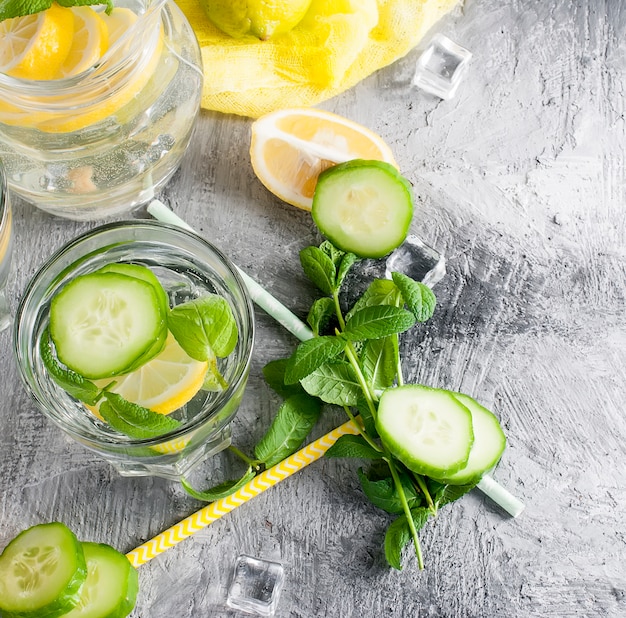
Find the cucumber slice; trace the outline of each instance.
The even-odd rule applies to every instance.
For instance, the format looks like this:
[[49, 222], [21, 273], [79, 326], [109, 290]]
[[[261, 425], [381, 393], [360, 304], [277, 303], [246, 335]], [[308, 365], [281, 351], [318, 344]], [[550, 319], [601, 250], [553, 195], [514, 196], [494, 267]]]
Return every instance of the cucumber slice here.
[[80, 591], [80, 597], [76, 606], [64, 615], [63, 618], [125, 618], [134, 609], [137, 593], [137, 573], [130, 563], [127, 557], [109, 545], [87, 542], [82, 543], [87, 566], [87, 578]]
[[506, 445], [506, 438], [498, 420], [494, 414], [467, 395], [453, 392], [454, 397], [470, 410], [474, 435], [474, 441], [466, 466], [453, 474], [437, 479], [446, 484], [463, 485], [477, 483], [483, 475], [494, 467], [499, 462]]
[[0, 615], [15, 618], [43, 617], [48, 618], [55, 618], [64, 614], [75, 606], [79, 597], [79, 591], [86, 578], [87, 572], [83, 549], [73, 532], [62, 523], [55, 522], [34, 526], [22, 532], [9, 543], [0, 556]]
[[[137, 278], [151, 284], [154, 290], [162, 307], [163, 315], [167, 316], [169, 309], [169, 300], [167, 294], [156, 275], [147, 267], [138, 264], [120, 263], [112, 263], [103, 267], [95, 272], [102, 273], [111, 272]], [[155, 340], [153, 346], [125, 371], [127, 373], [137, 368], [161, 352], [165, 346], [167, 335], [167, 330], [163, 329], [161, 337]]]
[[312, 216], [319, 230], [339, 249], [354, 253], [360, 257], [377, 258], [384, 256], [400, 245], [406, 237], [413, 215], [413, 202], [411, 185], [391, 164], [379, 161], [353, 160], [329, 168], [319, 175], [312, 203]]
[[147, 360], [146, 355], [153, 347], [155, 341], [167, 335], [167, 321], [161, 303], [152, 285], [135, 277], [114, 273], [102, 273], [97, 272], [77, 277], [69, 283], [52, 299], [50, 313], [50, 332], [59, 360], [69, 368], [90, 380], [114, 376], [130, 371], [139, 359]]
[[395, 456], [411, 470], [418, 473], [436, 478], [453, 474], [466, 465], [474, 439], [471, 412], [450, 392], [418, 385], [404, 385], [385, 390], [380, 398], [376, 422], [376, 427], [383, 442]]
[[164, 289], [156, 275], [147, 267], [138, 264], [122, 263], [111, 263], [99, 269], [96, 273], [116, 273], [142, 280], [152, 285], [165, 314], [169, 309], [169, 299]]

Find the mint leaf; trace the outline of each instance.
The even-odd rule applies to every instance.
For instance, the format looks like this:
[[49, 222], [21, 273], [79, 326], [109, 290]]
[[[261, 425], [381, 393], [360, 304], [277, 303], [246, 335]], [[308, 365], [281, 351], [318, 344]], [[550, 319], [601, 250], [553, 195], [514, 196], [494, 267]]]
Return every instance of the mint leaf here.
[[[391, 476], [380, 479], [373, 479], [368, 475], [364, 473], [362, 469], [358, 469], [358, 474], [362, 489], [369, 500], [373, 504], [389, 513], [398, 514], [403, 512], [403, 505], [393, 480]], [[409, 478], [405, 473], [400, 473], [401, 484], [410, 508], [421, 505], [421, 496], [417, 494], [415, 489]]]
[[322, 291], [328, 295], [332, 295], [335, 289], [336, 273], [336, 268], [332, 259], [323, 251], [317, 247], [311, 246], [302, 250], [299, 255], [302, 267], [308, 278]]
[[266, 364], [262, 370], [265, 379], [270, 387], [281, 396], [285, 398], [295, 394], [301, 394], [305, 392], [302, 386], [298, 383], [287, 385], [285, 383], [285, 372], [289, 359], [277, 359]]
[[168, 315], [168, 327], [180, 345], [189, 356], [199, 361], [207, 361], [214, 357], [227, 357], [234, 349], [238, 339], [237, 325], [229, 303], [222, 297], [215, 294], [210, 294], [181, 304], [173, 308]]
[[[411, 539], [411, 534], [408, 522], [404, 514], [398, 517], [389, 527], [385, 536], [384, 546], [386, 559], [389, 565], [398, 570], [402, 570], [401, 561], [402, 551]], [[415, 527], [418, 531], [423, 528], [428, 519], [429, 515], [428, 509], [421, 507], [411, 511]]]
[[356, 312], [366, 307], [380, 305], [388, 305], [401, 307], [403, 302], [402, 296], [400, 291], [393, 281], [386, 279], [374, 279], [346, 316], [347, 320]]
[[393, 281], [400, 291], [405, 302], [409, 309], [414, 315], [417, 322], [424, 322], [432, 317], [436, 304], [436, 297], [430, 288], [422, 283], [414, 280], [407, 276], [401, 273], [393, 272], [392, 277]]
[[406, 331], [416, 322], [413, 314], [401, 308], [387, 305], [365, 307], [353, 314], [347, 322], [343, 333], [351, 340], [358, 340], [375, 339]]
[[360, 435], [343, 435], [325, 453], [325, 457], [373, 459], [380, 459], [383, 453], [375, 449]]
[[109, 15], [113, 9], [112, 0], [56, 0], [58, 4], [64, 7], [81, 6], [95, 5], [99, 5], [103, 4], [107, 7], [105, 11]]
[[291, 358], [288, 361], [285, 373], [285, 384], [293, 384], [299, 381], [328, 361], [338, 356], [343, 350], [346, 343], [344, 339], [336, 336], [322, 336], [307, 340], [299, 344]]
[[255, 448], [255, 457], [269, 467], [273, 466], [296, 451], [301, 445], [317, 421], [321, 411], [321, 406], [319, 402], [306, 394], [292, 396], [284, 402], [280, 408], [269, 429]]
[[[0, 21], [16, 17], [20, 17], [37, 13], [48, 9], [53, 4], [53, 0], [3, 0], [0, 4]], [[107, 14], [109, 14], [113, 8], [112, 0], [58, 0], [58, 4], [64, 7], [80, 6], [105, 4]]]
[[315, 336], [319, 336], [321, 332], [325, 329], [335, 312], [335, 307], [333, 299], [329, 297], [323, 297], [315, 300], [307, 316], [307, 321], [311, 328]]
[[335, 247], [330, 241], [326, 240], [320, 244], [319, 249], [329, 257], [337, 269], [339, 265], [345, 254], [345, 252]]
[[457, 500], [463, 496], [476, 486], [477, 483], [473, 483], [465, 485], [448, 485], [440, 483], [433, 479], [426, 477], [426, 481], [429, 492], [437, 509]]
[[335, 284], [337, 289], [341, 286], [349, 270], [354, 263], [358, 261], [359, 258], [353, 253], [345, 253], [341, 259], [338, 266], [337, 271], [336, 282]]
[[383, 390], [393, 385], [396, 377], [397, 368], [398, 346], [397, 337], [389, 337], [367, 340], [363, 346], [360, 358], [364, 375], [372, 384], [374, 390]]
[[411, 539], [411, 532], [405, 515], [402, 514], [390, 524], [385, 535], [384, 544], [385, 557], [388, 564], [392, 567], [398, 570], [402, 570], [401, 561], [403, 549]]
[[56, 383], [62, 388], [71, 396], [89, 405], [95, 405], [101, 397], [101, 390], [93, 383], [74, 371], [65, 368], [58, 363], [52, 351], [52, 344], [48, 328], [46, 328], [42, 335], [40, 342], [40, 352], [45, 368]]
[[99, 411], [104, 420], [116, 430], [132, 438], [145, 439], [159, 436], [174, 430], [180, 426], [180, 422], [170, 417], [155, 412], [126, 400], [118, 394], [104, 391], [105, 400], [100, 404]]
[[309, 394], [318, 397], [327, 403], [339, 405], [355, 406], [361, 393], [360, 384], [351, 365], [344, 361], [332, 361], [323, 365], [301, 380], [301, 384]]
[[226, 497], [234, 493], [255, 477], [255, 472], [249, 467], [247, 471], [240, 479], [228, 480], [223, 482], [205, 491], [198, 491], [193, 488], [186, 479], [181, 478], [181, 483], [184, 489], [193, 497], [199, 500], [207, 502], [212, 502]]

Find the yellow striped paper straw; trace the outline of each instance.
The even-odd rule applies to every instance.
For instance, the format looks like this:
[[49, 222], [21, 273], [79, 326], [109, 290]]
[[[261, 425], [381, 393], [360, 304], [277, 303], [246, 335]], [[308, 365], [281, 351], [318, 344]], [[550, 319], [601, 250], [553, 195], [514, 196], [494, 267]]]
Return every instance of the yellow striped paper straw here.
[[130, 552], [126, 554], [132, 565], [137, 568], [225, 515], [238, 507], [322, 457], [331, 446], [343, 435], [358, 434], [359, 430], [353, 421], [348, 421], [254, 478], [233, 494], [209, 504]]

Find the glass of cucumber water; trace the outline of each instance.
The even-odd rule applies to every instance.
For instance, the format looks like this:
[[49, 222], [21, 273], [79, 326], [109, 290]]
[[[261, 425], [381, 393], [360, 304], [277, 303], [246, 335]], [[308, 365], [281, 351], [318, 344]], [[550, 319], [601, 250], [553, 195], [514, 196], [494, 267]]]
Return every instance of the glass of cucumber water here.
[[124, 476], [151, 475], [180, 480], [199, 463], [230, 445], [230, 424], [238, 410], [247, 381], [254, 338], [254, 317], [251, 298], [235, 266], [219, 250], [193, 233], [154, 221], [117, 222], [97, 227], [65, 245], [42, 266], [27, 287], [15, 314], [14, 345], [20, 375], [30, 395], [45, 415], [71, 437], [109, 461]]

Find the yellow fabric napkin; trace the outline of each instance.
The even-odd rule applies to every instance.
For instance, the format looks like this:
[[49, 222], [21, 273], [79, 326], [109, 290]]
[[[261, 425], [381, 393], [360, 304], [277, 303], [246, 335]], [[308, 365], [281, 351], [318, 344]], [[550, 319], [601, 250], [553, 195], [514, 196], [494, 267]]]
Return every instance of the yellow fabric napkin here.
[[258, 117], [275, 109], [313, 105], [345, 91], [367, 76], [408, 53], [440, 18], [459, 4], [460, 0], [314, 0], [304, 19], [290, 32], [266, 41], [260, 41], [252, 36], [236, 39], [220, 32], [207, 18], [199, 0], [176, 0], [194, 29], [201, 48], [205, 75], [202, 104], [206, 109], [252, 117]]

